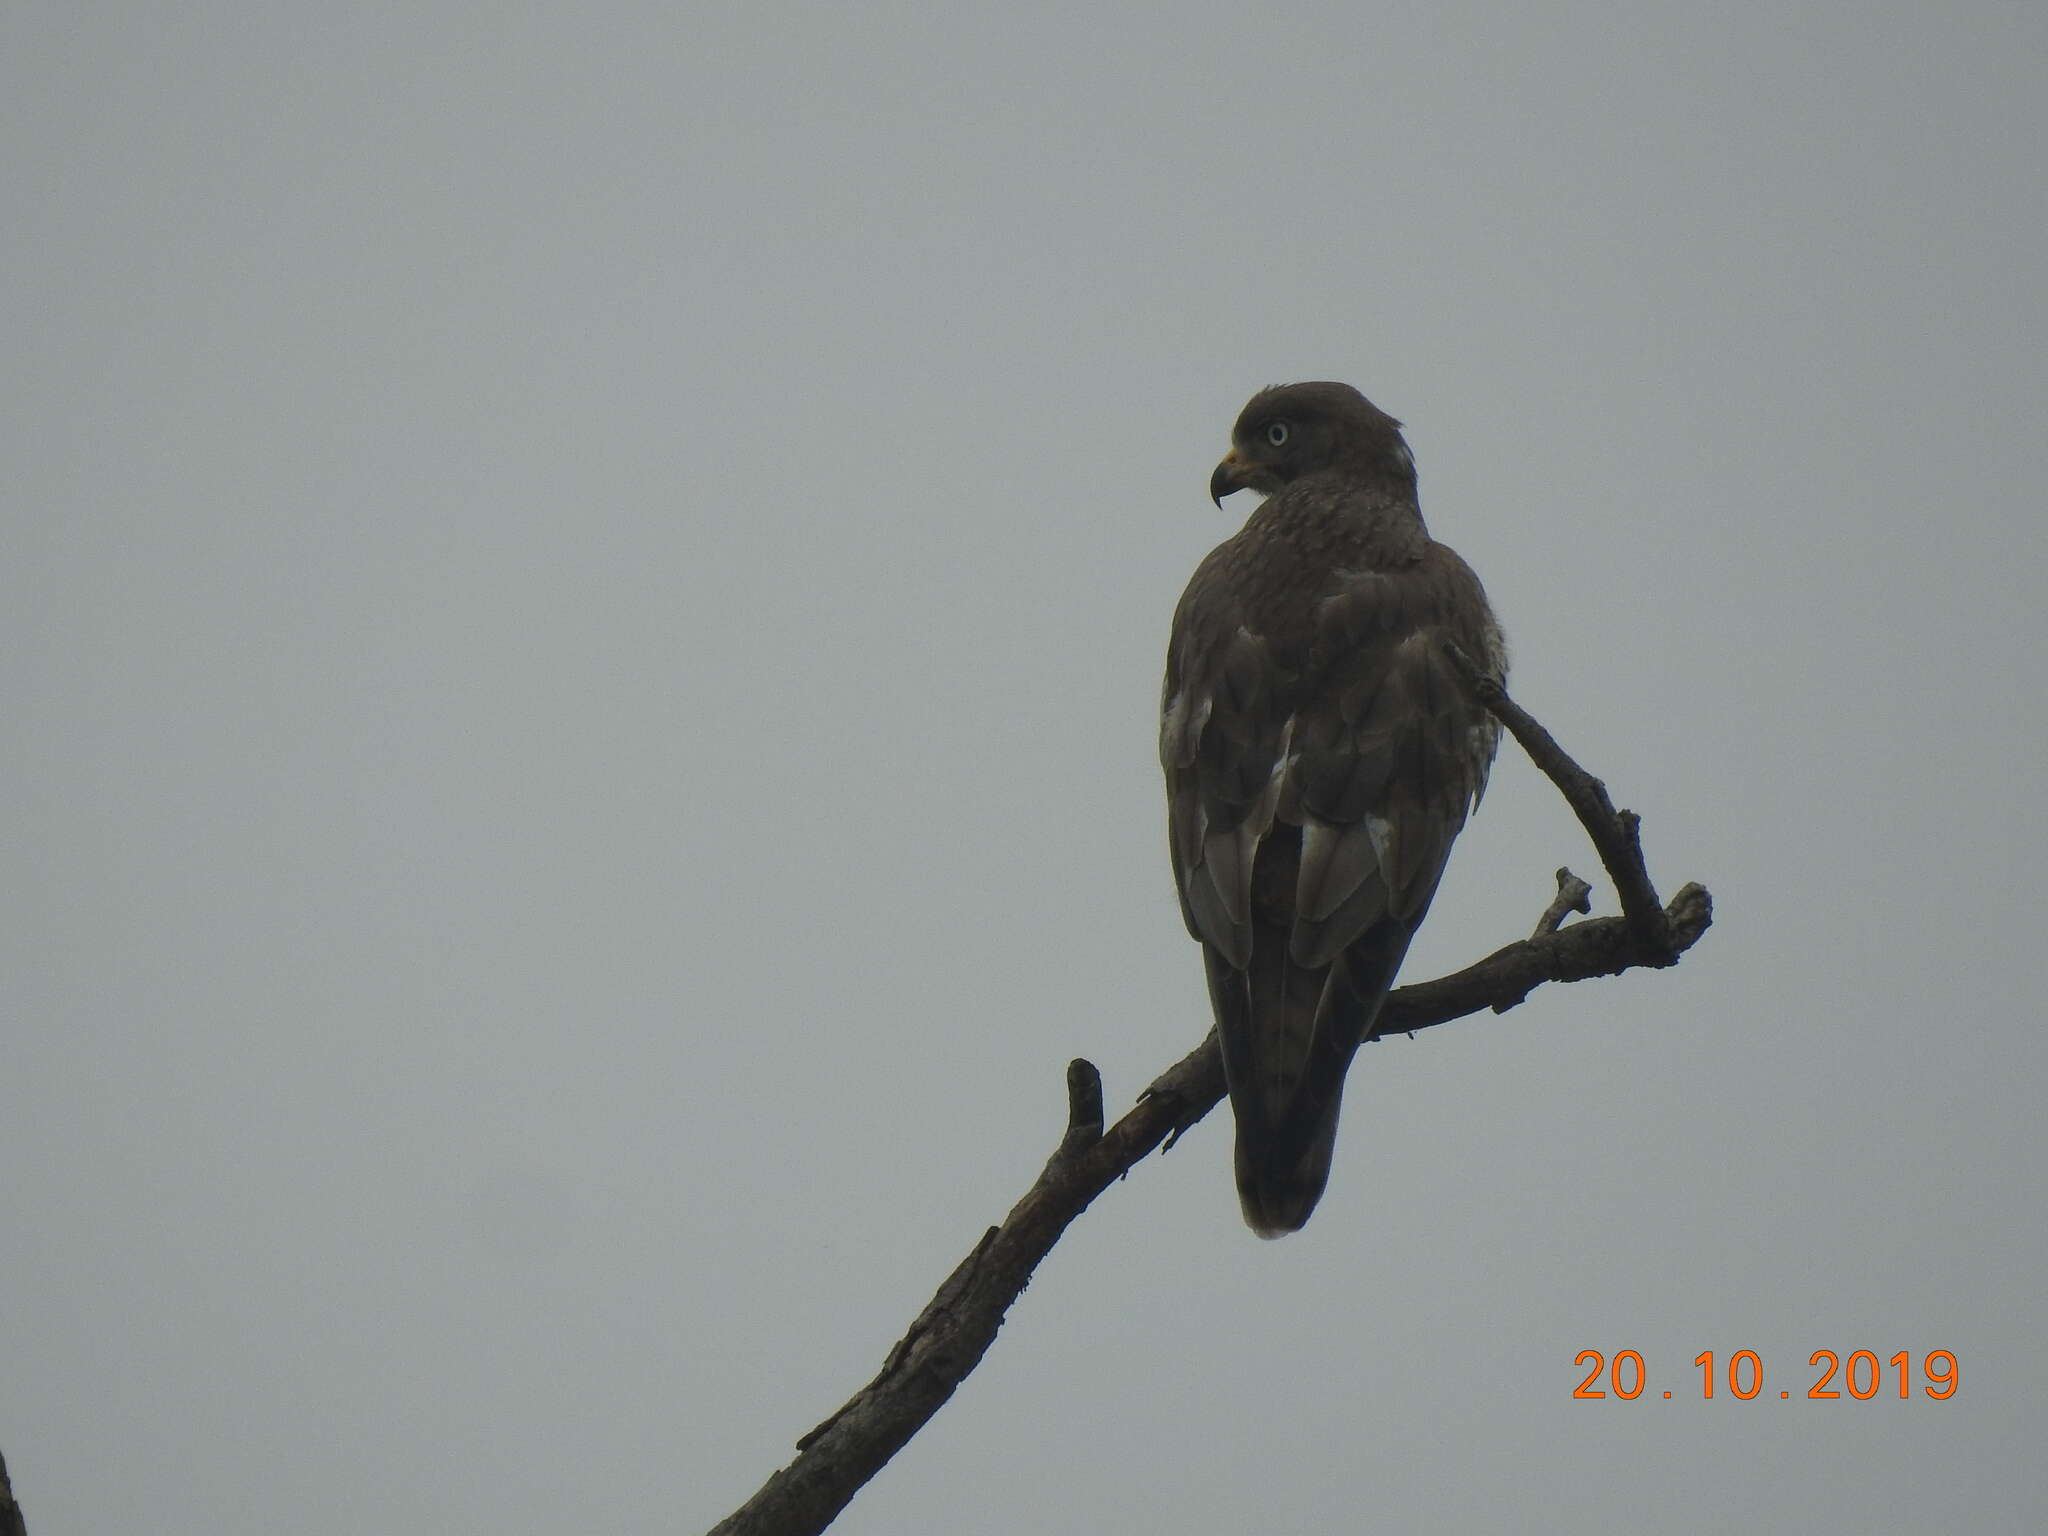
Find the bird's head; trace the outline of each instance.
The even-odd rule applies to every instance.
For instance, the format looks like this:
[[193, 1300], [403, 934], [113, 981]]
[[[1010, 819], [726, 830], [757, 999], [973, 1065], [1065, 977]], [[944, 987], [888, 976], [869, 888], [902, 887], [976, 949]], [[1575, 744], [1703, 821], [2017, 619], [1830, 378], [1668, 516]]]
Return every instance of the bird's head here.
[[1212, 498], [1219, 506], [1224, 495], [1247, 488], [1271, 494], [1305, 476], [1336, 469], [1354, 479], [1383, 482], [1412, 494], [1415, 483], [1414, 461], [1400, 433], [1400, 422], [1381, 411], [1352, 386], [1331, 382], [1311, 382], [1269, 387], [1250, 399], [1233, 428], [1231, 450], [1216, 468], [1209, 483]]

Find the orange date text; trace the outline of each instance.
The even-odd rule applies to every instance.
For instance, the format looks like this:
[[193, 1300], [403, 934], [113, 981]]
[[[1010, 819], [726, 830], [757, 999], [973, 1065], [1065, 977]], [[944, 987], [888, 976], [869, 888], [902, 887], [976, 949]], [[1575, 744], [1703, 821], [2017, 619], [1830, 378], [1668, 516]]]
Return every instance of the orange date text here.
[[[1952, 1351], [1931, 1350], [1918, 1356], [1905, 1349], [1883, 1359], [1872, 1350], [1855, 1350], [1845, 1357], [1830, 1349], [1814, 1350], [1795, 1383], [1768, 1394], [1785, 1401], [1797, 1395], [1809, 1400], [1870, 1400], [1881, 1395], [1949, 1400], [1960, 1386], [1960, 1367]], [[1694, 1357], [1682, 1390], [1676, 1386], [1651, 1395], [1668, 1400], [1680, 1395], [1711, 1401], [1720, 1391], [1745, 1401], [1766, 1395], [1766, 1368], [1760, 1353], [1745, 1348], [1722, 1358], [1710, 1349]], [[1642, 1353], [1628, 1348], [1608, 1354], [1589, 1349], [1580, 1351], [1573, 1363], [1587, 1372], [1571, 1394], [1575, 1399], [1641, 1399], [1652, 1384]]]

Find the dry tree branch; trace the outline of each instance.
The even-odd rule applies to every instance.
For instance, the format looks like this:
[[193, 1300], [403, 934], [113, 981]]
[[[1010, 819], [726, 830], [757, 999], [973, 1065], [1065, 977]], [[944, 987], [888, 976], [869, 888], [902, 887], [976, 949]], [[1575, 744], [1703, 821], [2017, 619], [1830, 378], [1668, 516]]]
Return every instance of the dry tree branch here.
[[[1066, 1228], [1104, 1190], [1160, 1145], [1168, 1145], [1222, 1100], [1226, 1086], [1214, 1032], [1151, 1084], [1135, 1107], [1105, 1131], [1101, 1082], [1095, 1066], [1077, 1058], [1067, 1068], [1068, 1124], [1039, 1177], [998, 1226], [988, 1229], [890, 1351], [877, 1377], [798, 1442], [799, 1454], [709, 1536], [809, 1536], [824, 1529], [853, 1496], [945, 1403], [991, 1345], [1009, 1307]], [[1486, 1009], [1505, 1013], [1538, 986], [1674, 964], [1712, 924], [1712, 899], [1702, 886], [1688, 883], [1667, 906], [1659, 904], [1642, 856], [1635, 813], [1615, 809], [1603, 784], [1569, 757], [1550, 734], [1453, 645], [1446, 652], [1471, 690], [1561, 791], [1589, 834], [1620, 898], [1624, 915], [1562, 924], [1567, 912], [1587, 912], [1589, 887], [1565, 868], [1557, 872], [1558, 891], [1530, 939], [1517, 941], [1452, 975], [1400, 988], [1389, 997], [1378, 1020], [1379, 1034], [1411, 1033]]]
[[[1603, 782], [1586, 771], [1565, 753], [1548, 731], [1510, 698], [1500, 680], [1486, 673], [1454, 643], [1445, 642], [1442, 648], [1469, 689], [1515, 738], [1531, 759], [1557, 786], [1587, 831], [1614, 885], [1626, 919], [1645, 952], [1644, 964], [1671, 964], [1679, 951], [1671, 950], [1666, 917], [1645, 866], [1639, 838], [1640, 819], [1631, 810], [1616, 811]], [[1661, 962], [1647, 957], [1658, 952], [1667, 955]]]
[[0, 1456], [0, 1536], [25, 1536], [26, 1531], [25, 1522], [21, 1509], [14, 1497], [8, 1477], [4, 1456]]

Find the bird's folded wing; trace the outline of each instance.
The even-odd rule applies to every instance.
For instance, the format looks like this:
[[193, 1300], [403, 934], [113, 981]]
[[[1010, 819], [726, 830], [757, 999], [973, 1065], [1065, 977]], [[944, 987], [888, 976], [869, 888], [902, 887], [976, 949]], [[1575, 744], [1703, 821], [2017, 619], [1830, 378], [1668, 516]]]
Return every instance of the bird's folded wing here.
[[1170, 842], [1189, 931], [1242, 969], [1250, 948], [1252, 873], [1258, 847], [1276, 820], [1302, 828], [1301, 858], [1293, 898], [1290, 949], [1297, 964], [1322, 967], [1378, 921], [1391, 918], [1412, 929], [1426, 911], [1453, 842], [1484, 786], [1498, 727], [1463, 687], [1440, 648], [1447, 636], [1482, 656], [1497, 649], [1495, 636], [1464, 630], [1459, 577], [1470, 573], [1426, 563], [1397, 573], [1339, 571], [1316, 606], [1307, 654], [1287, 654], [1241, 625], [1224, 634], [1202, 634], [1199, 614], [1183, 615], [1169, 668], [1161, 747], [1169, 783]]

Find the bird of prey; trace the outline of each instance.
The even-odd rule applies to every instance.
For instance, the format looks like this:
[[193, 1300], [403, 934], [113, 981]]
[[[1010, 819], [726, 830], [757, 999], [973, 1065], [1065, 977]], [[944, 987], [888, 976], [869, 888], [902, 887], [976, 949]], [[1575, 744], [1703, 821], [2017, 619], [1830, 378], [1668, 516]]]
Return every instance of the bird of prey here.
[[1503, 639], [1478, 578], [1455, 552], [1430, 538], [1418, 507], [1415, 465], [1396, 421], [1348, 385], [1319, 381], [1267, 388], [1246, 404], [1209, 486], [1213, 501], [1245, 487], [1267, 495], [1239, 533], [1211, 552], [1194, 573], [1174, 616], [1163, 693], [1161, 737], [1172, 863], [1186, 927], [1201, 944], [1237, 1129], [1235, 1170], [1245, 1221], [1264, 1238], [1300, 1229], [1317, 1203], [1329, 1175], [1344, 1076], [1358, 1044], [1375, 1034], [1375, 1019], [1440, 881], [1451, 845], [1485, 786], [1499, 727], [1469, 694], [1440, 647], [1448, 639], [1497, 679], [1506, 675]]

